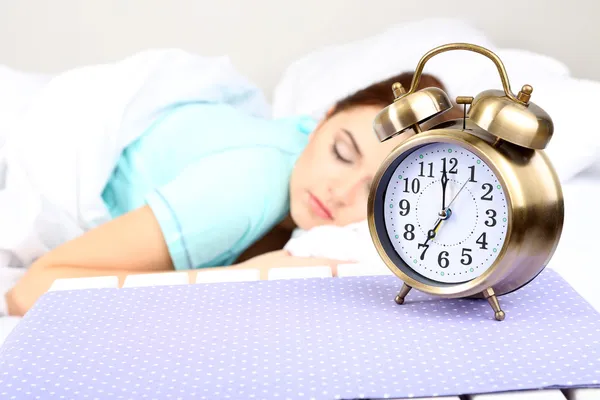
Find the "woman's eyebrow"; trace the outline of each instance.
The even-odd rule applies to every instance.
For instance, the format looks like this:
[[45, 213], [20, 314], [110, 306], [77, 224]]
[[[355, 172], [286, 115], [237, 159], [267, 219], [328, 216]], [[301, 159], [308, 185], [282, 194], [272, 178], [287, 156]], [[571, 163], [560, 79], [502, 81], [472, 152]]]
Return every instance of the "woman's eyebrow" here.
[[353, 134], [349, 131], [346, 129], [342, 128], [341, 130], [348, 136], [353, 146], [360, 157], [362, 157], [362, 154], [358, 145], [354, 138]]

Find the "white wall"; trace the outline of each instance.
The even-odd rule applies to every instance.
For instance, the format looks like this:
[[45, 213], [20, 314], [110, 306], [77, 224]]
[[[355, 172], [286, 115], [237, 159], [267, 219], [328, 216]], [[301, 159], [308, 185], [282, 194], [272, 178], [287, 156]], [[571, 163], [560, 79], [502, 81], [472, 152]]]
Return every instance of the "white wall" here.
[[83, 64], [110, 61], [147, 47], [173, 46], [208, 55], [229, 54], [239, 69], [268, 90], [272, 88], [286, 64], [315, 47], [355, 39], [378, 32], [393, 23], [430, 16], [463, 17], [485, 31], [500, 46], [522, 48], [543, 53], [558, 58], [569, 66], [575, 76], [600, 80], [600, 2], [596, 0], [506, 0], [500, 1], [478, 0], [453, 1], [441, 0], [300, 0], [294, 2], [285, 0], [13, 0], [0, 0], [0, 62], [21, 69], [52, 72]]

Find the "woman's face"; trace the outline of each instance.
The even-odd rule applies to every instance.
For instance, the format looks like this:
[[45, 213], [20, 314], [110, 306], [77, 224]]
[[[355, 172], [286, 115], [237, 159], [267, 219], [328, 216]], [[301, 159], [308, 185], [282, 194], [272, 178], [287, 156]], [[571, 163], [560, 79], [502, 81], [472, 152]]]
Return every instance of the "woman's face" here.
[[392, 140], [381, 143], [374, 134], [372, 124], [376, 114], [384, 107], [361, 106], [337, 113], [321, 122], [311, 135], [308, 145], [298, 159], [291, 176], [290, 189], [291, 215], [298, 228], [307, 229], [322, 225], [333, 225], [342, 226], [363, 220], [367, 217], [367, 202], [371, 184], [374, 176], [381, 163], [398, 141]]

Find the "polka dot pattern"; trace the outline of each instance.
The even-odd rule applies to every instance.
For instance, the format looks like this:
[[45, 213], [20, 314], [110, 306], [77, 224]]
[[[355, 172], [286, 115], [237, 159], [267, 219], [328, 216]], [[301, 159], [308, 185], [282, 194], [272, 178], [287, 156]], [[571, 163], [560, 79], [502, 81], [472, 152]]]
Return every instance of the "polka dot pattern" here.
[[493, 321], [493, 312], [485, 300], [458, 300], [436, 299], [413, 290], [402, 307], [392, 301], [402, 283], [393, 276], [352, 277], [335, 279], [309, 279], [55, 292], [46, 294], [22, 321], [0, 350], [0, 399], [324, 399], [395, 398], [461, 394], [546, 387], [597, 385], [600, 378], [600, 315], [551, 270], [546, 270], [526, 288], [500, 298], [508, 318], [502, 322]]

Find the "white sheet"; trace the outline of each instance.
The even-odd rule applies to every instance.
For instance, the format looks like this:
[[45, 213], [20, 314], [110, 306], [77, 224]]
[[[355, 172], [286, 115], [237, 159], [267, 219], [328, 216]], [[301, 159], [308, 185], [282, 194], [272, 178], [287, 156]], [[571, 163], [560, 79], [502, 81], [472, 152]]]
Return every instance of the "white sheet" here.
[[16, 317], [0, 317], [0, 347], [12, 331], [18, 324], [22, 318]]
[[600, 312], [600, 291], [598, 287], [600, 280], [599, 256], [600, 248], [598, 230], [600, 226], [600, 170], [589, 170], [563, 185], [563, 189], [565, 200], [565, 221], [562, 235], [556, 251], [548, 266], [561, 274], [566, 281]]

